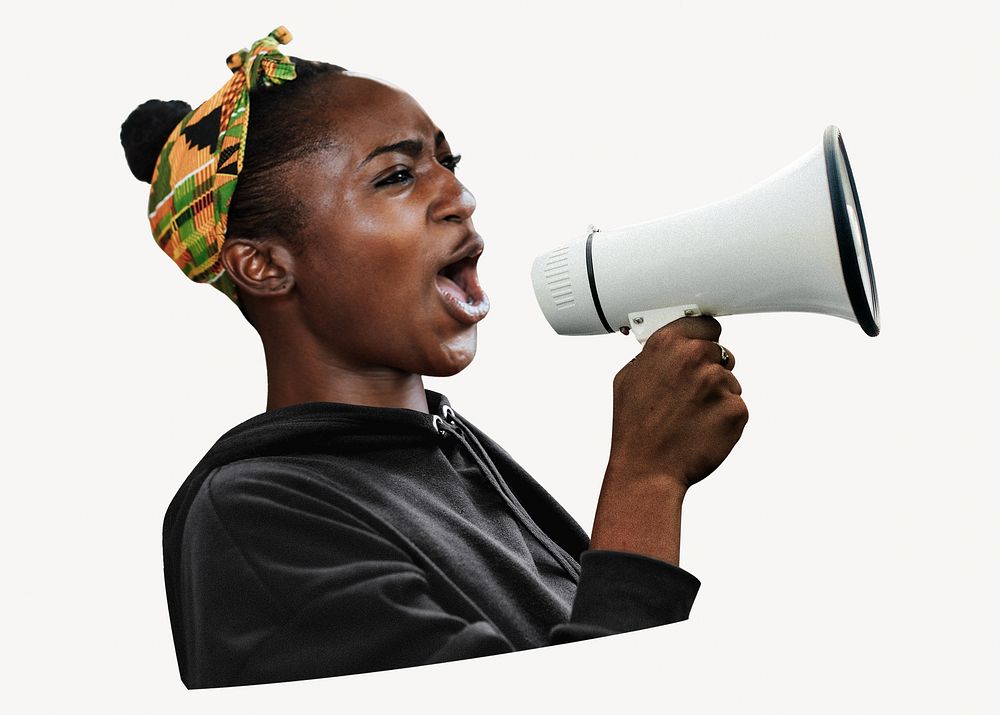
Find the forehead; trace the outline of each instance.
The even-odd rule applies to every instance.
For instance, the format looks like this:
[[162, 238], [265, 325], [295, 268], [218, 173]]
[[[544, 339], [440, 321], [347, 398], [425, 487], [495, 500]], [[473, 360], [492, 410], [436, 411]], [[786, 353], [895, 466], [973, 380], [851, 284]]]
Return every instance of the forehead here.
[[346, 73], [336, 77], [325, 97], [324, 112], [330, 120], [340, 148], [349, 152], [366, 154], [375, 146], [409, 138], [433, 137], [438, 129], [420, 105], [408, 94], [386, 83], [367, 77]]

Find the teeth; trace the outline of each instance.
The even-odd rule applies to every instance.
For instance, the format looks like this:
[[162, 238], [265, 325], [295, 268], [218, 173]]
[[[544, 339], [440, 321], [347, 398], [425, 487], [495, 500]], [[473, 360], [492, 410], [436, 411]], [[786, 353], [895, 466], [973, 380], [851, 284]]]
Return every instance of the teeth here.
[[488, 304], [480, 304], [474, 305], [470, 304], [466, 304], [456, 301], [456, 305], [460, 307], [466, 314], [475, 316], [485, 314], [488, 309]]

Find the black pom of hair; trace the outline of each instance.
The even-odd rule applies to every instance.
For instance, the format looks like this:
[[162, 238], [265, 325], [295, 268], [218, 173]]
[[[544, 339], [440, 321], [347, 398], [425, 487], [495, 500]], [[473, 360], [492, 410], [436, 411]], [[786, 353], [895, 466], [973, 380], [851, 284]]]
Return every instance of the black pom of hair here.
[[134, 176], [147, 183], [151, 182], [157, 159], [172, 131], [192, 109], [190, 105], [180, 100], [165, 101], [154, 99], [145, 102], [133, 110], [122, 125], [120, 137], [128, 165]]

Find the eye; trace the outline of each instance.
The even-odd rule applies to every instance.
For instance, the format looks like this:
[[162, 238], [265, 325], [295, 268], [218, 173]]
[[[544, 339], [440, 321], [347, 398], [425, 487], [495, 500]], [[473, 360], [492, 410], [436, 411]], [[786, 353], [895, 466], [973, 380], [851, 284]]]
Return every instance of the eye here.
[[375, 183], [376, 187], [407, 183], [413, 179], [412, 172], [407, 168], [398, 168], [387, 176]]
[[449, 154], [438, 159], [440, 164], [454, 173], [457, 166], [461, 159], [461, 155], [453, 155]]

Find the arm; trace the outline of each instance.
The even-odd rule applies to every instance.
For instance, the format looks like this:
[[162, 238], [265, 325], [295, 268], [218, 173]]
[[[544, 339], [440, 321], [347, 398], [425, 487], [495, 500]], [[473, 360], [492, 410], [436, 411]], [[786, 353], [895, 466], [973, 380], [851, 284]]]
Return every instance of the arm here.
[[709, 475], [726, 458], [742, 434], [748, 418], [740, 384], [732, 373], [736, 361], [730, 354], [723, 365], [718, 341], [722, 327], [712, 318], [685, 318], [660, 329], [649, 338], [639, 356], [617, 374], [614, 383], [614, 413], [611, 453], [597, 508], [591, 542], [592, 549], [612, 549], [646, 555], [675, 565], [679, 563], [682, 503], [689, 487]]
[[[380, 529], [325, 482], [293, 470], [249, 471], [247, 463], [217, 470], [205, 483], [190, 512], [185, 530], [181, 587], [186, 649], [185, 683], [192, 688], [282, 681], [355, 673], [468, 658], [513, 651], [513, 645], [464, 596]], [[587, 551], [572, 618], [552, 631], [551, 642], [558, 643], [666, 623], [686, 617], [698, 581], [671, 565], [632, 554]]]
[[190, 511], [185, 529], [181, 587], [187, 649], [185, 683], [192, 688], [284, 681], [356, 673], [500, 653], [514, 648], [467, 604], [449, 601], [447, 609], [437, 602], [429, 575], [397, 544], [376, 529], [329, 484], [298, 471], [236, 464], [219, 470], [206, 480]]

